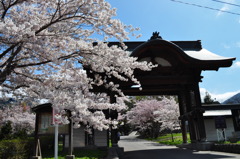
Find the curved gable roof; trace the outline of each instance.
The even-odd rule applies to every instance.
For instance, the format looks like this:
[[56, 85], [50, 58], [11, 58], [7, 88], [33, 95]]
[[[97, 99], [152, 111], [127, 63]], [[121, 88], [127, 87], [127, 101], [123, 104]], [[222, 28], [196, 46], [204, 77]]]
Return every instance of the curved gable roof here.
[[195, 67], [199, 68], [203, 70], [217, 70], [221, 67], [229, 67], [233, 64], [232, 63], [235, 58], [230, 57], [230, 58], [217, 55], [201, 47], [201, 41], [178, 41], [172, 42], [160, 39], [154, 39], [141, 44], [134, 49], [130, 56], [137, 57], [141, 58], [149, 56], [147, 51], [154, 47], [159, 49], [158, 55], [155, 54], [156, 57], [161, 57], [161, 49], [169, 50], [168, 51], [172, 54], [169, 56], [174, 56], [185, 65], [188, 66]]

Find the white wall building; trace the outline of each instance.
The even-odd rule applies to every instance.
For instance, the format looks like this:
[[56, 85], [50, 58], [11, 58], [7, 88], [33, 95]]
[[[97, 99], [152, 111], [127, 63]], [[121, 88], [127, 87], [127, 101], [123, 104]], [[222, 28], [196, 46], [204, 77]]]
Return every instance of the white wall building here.
[[239, 134], [240, 132], [240, 120], [239, 116], [240, 112], [240, 105], [212, 105], [214, 106], [208, 105], [210, 106], [202, 106], [207, 109], [205, 109], [205, 113], [203, 114], [206, 133], [206, 140], [209, 141], [217, 141], [230, 140], [233, 138], [240, 138]]

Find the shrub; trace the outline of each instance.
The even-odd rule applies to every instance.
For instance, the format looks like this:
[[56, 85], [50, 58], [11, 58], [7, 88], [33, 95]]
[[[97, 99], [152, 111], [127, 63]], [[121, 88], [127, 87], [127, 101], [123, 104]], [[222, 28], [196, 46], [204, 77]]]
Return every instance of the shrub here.
[[0, 134], [0, 140], [5, 139], [11, 139], [12, 137], [12, 132], [13, 130], [12, 129], [11, 122], [9, 121], [7, 122], [1, 127]]
[[29, 136], [28, 132], [29, 132], [28, 128], [30, 128], [29, 124], [25, 124], [27, 123], [20, 125], [22, 124], [14, 124], [10, 121], [6, 121], [6, 122], [2, 124], [2, 126], [0, 130], [0, 140], [7, 139], [14, 139], [18, 138], [21, 139], [25, 139]]
[[33, 155], [32, 154], [33, 150], [32, 151], [33, 145], [33, 139], [22, 140], [18, 139], [13, 139], [15, 140], [4, 140], [0, 141], [0, 158], [3, 159], [26, 159]]

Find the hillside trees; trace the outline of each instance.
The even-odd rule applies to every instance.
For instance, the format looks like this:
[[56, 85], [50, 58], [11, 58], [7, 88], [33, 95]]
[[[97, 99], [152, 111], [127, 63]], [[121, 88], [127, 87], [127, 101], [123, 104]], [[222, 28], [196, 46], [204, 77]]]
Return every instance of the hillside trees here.
[[[109, 109], [118, 109], [118, 104], [110, 104], [105, 96], [101, 94], [95, 95], [89, 92], [93, 85], [102, 86], [123, 96], [123, 95], [117, 84], [110, 80], [112, 77], [124, 81], [131, 80], [138, 85], [139, 83], [133, 75], [134, 69], [149, 70], [154, 66], [145, 62], [136, 62], [137, 59], [129, 56], [123, 41], [129, 39], [129, 33], [133, 34], [136, 29], [129, 25], [125, 25], [119, 20], [113, 18], [116, 14], [116, 9], [111, 7], [109, 3], [103, 0], [3, 0], [0, 5], [0, 14], [1, 18], [0, 23], [0, 80], [1, 88], [8, 91], [12, 90], [22, 95], [34, 96], [41, 99], [43, 98], [47, 99], [52, 103], [54, 108], [60, 112], [61, 116], [56, 116], [62, 121], [67, 123], [64, 110], [68, 109], [72, 112], [71, 115], [75, 122], [75, 126], [78, 127], [80, 122], [84, 122], [90, 124], [90, 126], [98, 125], [98, 129], [107, 128], [109, 124], [105, 119], [102, 110]], [[118, 40], [122, 46], [113, 46], [109, 47], [105, 42], [112, 38]], [[92, 77], [87, 77], [86, 73], [83, 69], [83, 65], [96, 74]], [[93, 108], [98, 110], [94, 112], [88, 110]], [[100, 76], [104, 73], [107, 76]]]
[[161, 130], [167, 129], [174, 130], [174, 128], [178, 127], [179, 125], [178, 120], [179, 114], [179, 110], [178, 105], [173, 97], [167, 98], [168, 97], [164, 97], [160, 100], [152, 99], [147, 100], [143, 100], [136, 102], [136, 106], [133, 108], [128, 112], [127, 113], [127, 117], [129, 121], [129, 123], [137, 127], [140, 131], [141, 135], [154, 138], [158, 137]]

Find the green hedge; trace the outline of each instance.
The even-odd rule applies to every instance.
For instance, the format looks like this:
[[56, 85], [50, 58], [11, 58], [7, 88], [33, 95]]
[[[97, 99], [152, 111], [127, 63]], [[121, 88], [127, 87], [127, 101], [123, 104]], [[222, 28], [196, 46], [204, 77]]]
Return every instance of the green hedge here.
[[31, 156], [32, 156], [33, 149], [34, 145], [33, 147], [34, 142], [33, 139], [23, 139], [25, 140], [19, 139], [15, 139], [11, 140], [4, 140], [0, 141], [0, 158], [3, 159], [27, 159]]

